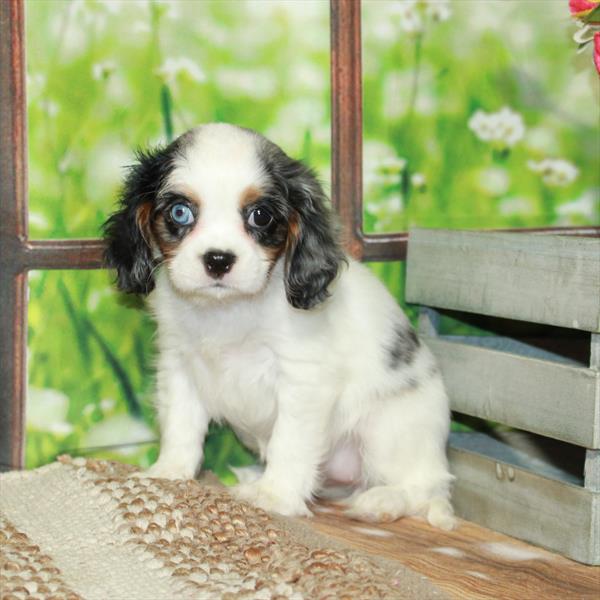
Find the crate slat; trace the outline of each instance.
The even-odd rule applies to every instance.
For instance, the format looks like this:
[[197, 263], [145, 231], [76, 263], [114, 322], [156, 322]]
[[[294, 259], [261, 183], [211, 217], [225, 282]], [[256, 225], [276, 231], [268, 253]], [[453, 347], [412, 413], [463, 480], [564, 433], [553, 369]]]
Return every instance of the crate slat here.
[[442, 337], [434, 338], [425, 337], [424, 341], [435, 355], [440, 365], [453, 410], [476, 417], [499, 422], [514, 427], [588, 448], [600, 448], [599, 414], [600, 402], [598, 396], [600, 372], [590, 369], [448, 340]]
[[454, 489], [453, 502], [458, 515], [468, 520], [550, 549], [587, 564], [600, 564], [600, 494], [581, 487], [546, 477], [488, 456], [461, 448], [451, 441], [449, 455], [451, 471], [457, 478]]
[[418, 303], [428, 306], [476, 313], [595, 332], [600, 332], [600, 239], [554, 235], [548, 236], [531, 234], [415, 229], [410, 234], [408, 249], [406, 298], [408, 302]]

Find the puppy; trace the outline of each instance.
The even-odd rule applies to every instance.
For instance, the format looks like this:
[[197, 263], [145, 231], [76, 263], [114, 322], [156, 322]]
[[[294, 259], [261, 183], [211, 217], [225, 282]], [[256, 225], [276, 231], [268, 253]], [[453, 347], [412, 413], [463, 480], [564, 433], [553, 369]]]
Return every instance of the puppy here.
[[311, 171], [258, 133], [227, 124], [209, 124], [191, 130], [163, 149], [139, 154], [127, 177], [118, 209], [104, 225], [107, 265], [116, 268], [119, 289], [145, 296], [158, 324], [157, 406], [161, 433], [160, 457], [147, 473], [148, 477], [193, 478], [201, 463], [203, 442], [210, 420], [229, 423], [244, 444], [257, 453], [266, 466], [262, 477], [234, 488], [239, 497], [267, 510], [287, 515], [311, 515], [306, 504], [328, 478], [353, 484], [357, 490], [348, 502], [348, 515], [366, 521], [391, 521], [405, 515], [424, 515], [431, 524], [448, 530], [455, 524], [450, 499], [450, 481], [445, 449], [449, 427], [448, 401], [436, 362], [387, 290], [365, 267], [346, 256], [340, 246], [324, 192]]

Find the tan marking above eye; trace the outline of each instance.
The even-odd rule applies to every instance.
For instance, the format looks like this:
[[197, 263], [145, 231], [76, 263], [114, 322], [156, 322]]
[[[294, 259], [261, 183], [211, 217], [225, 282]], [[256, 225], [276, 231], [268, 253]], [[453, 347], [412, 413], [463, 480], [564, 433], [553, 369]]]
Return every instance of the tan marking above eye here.
[[249, 186], [242, 192], [240, 202], [240, 207], [243, 208], [248, 205], [251, 204], [257, 200], [262, 196], [262, 192], [257, 188], [253, 186]]

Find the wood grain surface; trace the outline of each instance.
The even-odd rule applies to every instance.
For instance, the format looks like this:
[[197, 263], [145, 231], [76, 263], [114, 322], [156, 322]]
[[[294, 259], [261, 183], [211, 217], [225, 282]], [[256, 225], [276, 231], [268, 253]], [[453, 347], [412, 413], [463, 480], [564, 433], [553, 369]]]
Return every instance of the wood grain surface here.
[[600, 567], [585, 566], [547, 551], [465, 521], [460, 521], [457, 529], [451, 532], [435, 529], [419, 518], [405, 518], [393, 523], [379, 524], [366, 524], [351, 520], [342, 515], [339, 507], [333, 504], [320, 503], [313, 507], [316, 516], [307, 522], [318, 531], [349, 545], [398, 562], [426, 576], [457, 599], [531, 600], [600, 599]]

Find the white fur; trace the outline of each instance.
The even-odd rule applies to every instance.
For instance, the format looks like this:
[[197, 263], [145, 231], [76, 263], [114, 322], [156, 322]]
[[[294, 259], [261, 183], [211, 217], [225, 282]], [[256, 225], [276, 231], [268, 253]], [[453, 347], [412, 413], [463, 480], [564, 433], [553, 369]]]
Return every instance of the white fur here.
[[[269, 272], [265, 252], [244, 230], [239, 213], [239, 197], [249, 185], [260, 186], [263, 178], [251, 133], [221, 125], [202, 128], [169, 180], [169, 189], [184, 189], [201, 199], [201, 216], [194, 230], [185, 238], [173, 259], [159, 272], [148, 302], [158, 322], [158, 414], [161, 427], [161, 453], [149, 476], [192, 478], [201, 463], [203, 441], [210, 420], [228, 423], [246, 445], [257, 452], [266, 465], [264, 474], [236, 487], [237, 495], [266, 509], [289, 515], [310, 515], [306, 503], [328, 478], [355, 482], [358, 491], [350, 502], [349, 513], [362, 520], [390, 520], [409, 514], [423, 514], [434, 525], [451, 529], [454, 520], [449, 500], [451, 479], [444, 450], [449, 427], [449, 408], [443, 385], [430, 352], [422, 343], [411, 361], [391, 369], [389, 365], [389, 346], [395, 326], [407, 319], [383, 285], [362, 265], [350, 259], [330, 286], [331, 297], [311, 310], [294, 309], [285, 298], [283, 259]], [[214, 246], [237, 254], [237, 262], [216, 288], [204, 270], [200, 256]]]
[[[249, 187], [260, 188], [264, 183], [265, 176], [257, 158], [252, 133], [222, 124], [211, 124], [192, 131], [194, 139], [185, 155], [179, 159], [166, 187], [163, 192], [189, 192], [199, 200], [201, 207], [198, 223], [182, 243], [174, 259], [167, 263], [171, 282], [182, 294], [201, 294], [221, 300], [235, 293], [254, 294], [264, 285], [269, 265], [261, 248], [245, 235], [239, 213], [241, 196]], [[214, 248], [231, 252], [237, 256], [237, 266], [218, 283], [208, 276], [199, 257]]]

